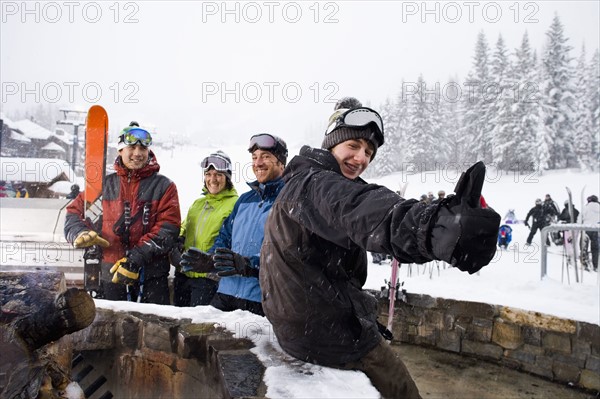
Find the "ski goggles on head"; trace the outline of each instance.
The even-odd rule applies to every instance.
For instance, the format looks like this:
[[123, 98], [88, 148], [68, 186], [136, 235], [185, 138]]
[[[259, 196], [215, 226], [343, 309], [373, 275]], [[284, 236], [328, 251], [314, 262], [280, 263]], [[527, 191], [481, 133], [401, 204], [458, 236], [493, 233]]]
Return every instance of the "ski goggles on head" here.
[[257, 149], [265, 150], [274, 152], [276, 154], [281, 154], [285, 158], [288, 154], [287, 148], [282, 145], [276, 138], [271, 135], [266, 133], [261, 134], [253, 135], [250, 140], [248, 151], [252, 153]]
[[229, 161], [223, 157], [215, 154], [212, 154], [205, 158], [201, 162], [201, 166], [205, 173], [212, 166], [216, 171], [221, 172], [229, 172], [231, 169], [231, 165]]
[[149, 147], [152, 143], [152, 139], [151, 134], [147, 131], [143, 129], [138, 127], [132, 128], [125, 128], [122, 132], [121, 141], [127, 145], [133, 145], [140, 144], [145, 147]]
[[377, 112], [369, 108], [363, 107], [350, 109], [340, 109], [332, 115], [329, 121], [329, 125], [326, 132], [326, 135], [330, 134], [336, 129], [340, 127], [363, 127], [373, 123], [379, 131], [379, 133], [382, 137], [384, 131], [382, 118]]

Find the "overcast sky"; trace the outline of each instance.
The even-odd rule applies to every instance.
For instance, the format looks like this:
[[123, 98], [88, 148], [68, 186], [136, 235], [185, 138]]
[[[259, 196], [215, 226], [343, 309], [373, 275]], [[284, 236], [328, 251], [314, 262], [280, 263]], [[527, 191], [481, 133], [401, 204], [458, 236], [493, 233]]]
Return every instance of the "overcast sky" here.
[[540, 56], [553, 15], [558, 13], [576, 59], [585, 41], [589, 59], [599, 44], [599, 1], [568, 1], [428, 2], [392, 1], [203, 2], [189, 1], [83, 2], [38, 2], [2, 1], [0, 74], [2, 82], [2, 111], [9, 114], [14, 110], [49, 101], [65, 107], [87, 108], [96, 101], [109, 111], [111, 132], [117, 131], [132, 119], [155, 127], [159, 135], [175, 133], [192, 136], [194, 141], [222, 142], [248, 138], [253, 133], [264, 131], [275, 133], [293, 143], [302, 141], [317, 145], [335, 100], [346, 95], [354, 95], [375, 108], [398, 93], [403, 81], [414, 82], [422, 73], [431, 89], [437, 83], [443, 88], [451, 77], [464, 78], [470, 69], [477, 33], [483, 30], [492, 49], [501, 32], [510, 51], [518, 47], [525, 31], [529, 33], [531, 43]]

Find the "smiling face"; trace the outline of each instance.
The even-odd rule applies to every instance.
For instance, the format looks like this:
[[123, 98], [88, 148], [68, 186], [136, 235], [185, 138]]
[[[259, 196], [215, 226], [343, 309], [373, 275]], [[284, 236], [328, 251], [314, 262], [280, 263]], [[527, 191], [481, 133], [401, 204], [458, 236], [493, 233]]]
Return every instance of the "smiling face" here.
[[128, 145], [123, 148], [119, 151], [124, 165], [127, 169], [134, 170], [140, 169], [148, 163], [149, 151], [148, 147], [146, 147], [140, 144], [134, 145]]
[[282, 175], [285, 166], [269, 151], [257, 149], [252, 153], [252, 163], [253, 171], [259, 183], [265, 183], [278, 178]]
[[373, 145], [369, 141], [362, 139], [352, 139], [340, 143], [330, 150], [333, 155], [336, 159], [339, 165], [343, 175], [349, 179], [354, 180], [362, 174], [369, 164], [374, 151]]
[[205, 185], [210, 194], [214, 195], [220, 193], [226, 186], [227, 179], [225, 173], [219, 172], [214, 169], [215, 168], [210, 167], [208, 171], [204, 172]]

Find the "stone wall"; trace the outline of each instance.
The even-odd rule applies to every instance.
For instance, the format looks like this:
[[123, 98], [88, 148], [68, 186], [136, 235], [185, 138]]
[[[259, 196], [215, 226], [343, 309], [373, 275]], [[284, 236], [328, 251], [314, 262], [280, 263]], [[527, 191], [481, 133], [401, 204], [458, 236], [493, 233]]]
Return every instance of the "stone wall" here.
[[[395, 341], [427, 346], [487, 360], [562, 383], [570, 384], [589, 390], [600, 391], [600, 326], [587, 323], [561, 319], [552, 316], [501, 306], [436, 298], [425, 295], [407, 294], [405, 302], [397, 301], [394, 315], [393, 332]], [[379, 302], [380, 320], [387, 320], [389, 300], [381, 298]]]
[[88, 398], [101, 397], [108, 392], [115, 397], [184, 398], [188, 397], [243, 398], [263, 397], [266, 390], [263, 381], [264, 367], [255, 355], [248, 350], [254, 345], [249, 340], [233, 338], [231, 333], [212, 323], [192, 324], [190, 320], [170, 319], [157, 316], [132, 312], [115, 312], [105, 309], [97, 309], [96, 319], [90, 327], [63, 338], [59, 344], [72, 349], [74, 356], [72, 375], [82, 388], [89, 392]]

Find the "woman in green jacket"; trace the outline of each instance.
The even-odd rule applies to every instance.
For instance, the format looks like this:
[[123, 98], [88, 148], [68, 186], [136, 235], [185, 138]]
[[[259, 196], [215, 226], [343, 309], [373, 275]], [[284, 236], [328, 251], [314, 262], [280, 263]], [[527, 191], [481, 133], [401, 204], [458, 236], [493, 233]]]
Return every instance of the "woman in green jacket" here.
[[231, 181], [232, 171], [230, 159], [222, 150], [205, 157], [201, 163], [204, 173], [204, 179], [203, 196], [195, 201], [190, 208], [185, 219], [181, 224], [180, 240], [183, 244], [172, 258], [176, 269], [174, 284], [174, 305], [179, 306], [187, 306], [208, 305], [217, 291], [218, 283], [215, 276], [191, 271], [183, 273], [179, 264], [181, 253], [193, 247], [205, 252], [212, 246], [224, 221], [231, 212], [236, 202], [238, 195]]

